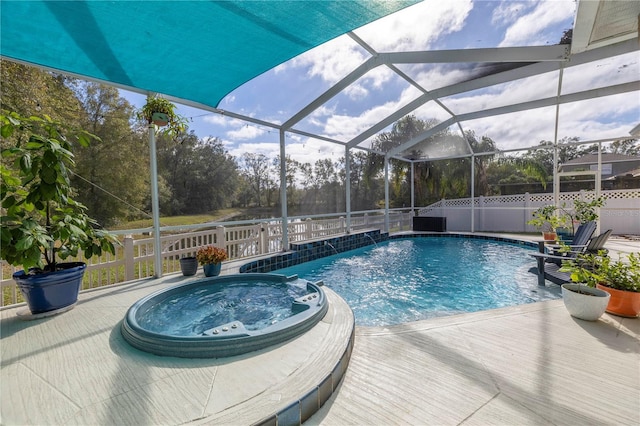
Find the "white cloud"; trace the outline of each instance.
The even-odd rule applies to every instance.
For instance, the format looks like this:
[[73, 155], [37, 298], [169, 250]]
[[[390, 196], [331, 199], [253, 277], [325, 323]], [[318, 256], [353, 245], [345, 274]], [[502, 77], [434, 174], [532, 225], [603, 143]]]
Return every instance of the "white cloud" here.
[[558, 1], [542, 1], [537, 3], [536, 7], [529, 12], [519, 17], [506, 31], [503, 39], [499, 47], [514, 46], [555, 44], [559, 41], [561, 34], [556, 34], [554, 40], [549, 40], [545, 31], [549, 27], [560, 23], [572, 17], [575, 12], [575, 5], [574, 1], [566, 0]]
[[267, 157], [272, 159], [279, 155], [280, 148], [279, 147], [279, 143], [271, 142], [258, 142], [254, 141], [249, 143], [241, 143], [229, 148], [229, 153], [237, 158], [241, 157], [244, 153], [249, 152], [257, 154], [263, 154]]
[[[397, 12], [354, 31], [361, 38], [379, 52], [418, 50], [425, 50], [434, 42], [445, 35], [462, 29], [464, 22], [472, 8], [472, 1], [443, 1], [439, 2], [423, 2]], [[280, 71], [290, 67], [308, 67], [308, 76], [317, 76], [332, 84], [341, 79], [365, 61], [370, 55], [349, 37], [345, 35], [330, 41], [309, 51], [278, 67], [276, 71]], [[380, 86], [392, 75], [384, 68], [369, 72], [367, 76], [375, 85]]]
[[370, 56], [352, 40], [347, 36], [341, 36], [306, 52], [293, 59], [288, 63], [282, 65], [281, 69], [292, 66], [295, 67], [308, 68], [307, 73], [309, 77], [317, 76], [332, 84], [337, 82], [361, 64]]
[[352, 115], [334, 112], [326, 117], [326, 118], [318, 123], [324, 126], [322, 131], [324, 135], [339, 140], [346, 142], [350, 140], [365, 130], [376, 124], [394, 113], [400, 108], [418, 96], [419, 92], [411, 86], [401, 92], [397, 100], [387, 102], [369, 108], [360, 115]]
[[[638, 93], [628, 93], [572, 103], [561, 104], [560, 108], [558, 132], [558, 140], [567, 137], [576, 137], [584, 141], [619, 137], [628, 135], [628, 130], [637, 124], [627, 117], [638, 117]], [[540, 140], [554, 141], [554, 131], [556, 106], [552, 106], [464, 122], [462, 123], [464, 130], [474, 130], [477, 135], [487, 136], [493, 139], [500, 149], [523, 148], [537, 145]]]
[[246, 126], [248, 122], [234, 118], [229, 117], [222, 114], [213, 113], [203, 117], [202, 119], [205, 123], [219, 127], [224, 128], [240, 128]]
[[211, 114], [213, 115], [208, 115], [204, 117], [203, 116], [203, 121], [206, 123], [218, 126], [227, 126], [229, 123], [229, 119], [221, 115], [217, 114]]
[[226, 136], [232, 139], [239, 140], [250, 140], [256, 138], [265, 134], [266, 130], [249, 124], [245, 124], [244, 126], [236, 130], [227, 131]]
[[493, 10], [491, 24], [495, 26], [502, 26], [507, 25], [515, 21], [519, 15], [523, 15], [532, 8], [535, 7], [535, 3], [530, 2], [510, 1], [503, 1], [498, 4], [498, 6]]
[[427, 49], [439, 38], [462, 29], [467, 18], [473, 7], [472, 1], [426, 1], [407, 8], [360, 28], [354, 32], [379, 52], [422, 50]]

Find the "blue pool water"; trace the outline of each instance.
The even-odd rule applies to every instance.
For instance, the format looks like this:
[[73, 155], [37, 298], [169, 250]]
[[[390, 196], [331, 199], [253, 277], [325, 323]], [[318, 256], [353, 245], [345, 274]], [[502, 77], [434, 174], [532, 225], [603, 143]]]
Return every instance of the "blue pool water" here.
[[292, 304], [295, 299], [308, 293], [305, 280], [296, 280], [280, 284], [270, 282], [250, 281], [245, 282], [239, 281], [199, 287], [187, 287], [182, 291], [175, 293], [158, 303], [152, 304], [139, 315], [138, 322], [140, 326], [151, 332], [168, 334], [174, 336], [197, 336], [214, 327], [237, 321], [242, 322], [246, 330], [260, 330], [292, 316]]
[[514, 244], [488, 240], [453, 238], [439, 238], [421, 238], [397, 239], [278, 270], [277, 273], [288, 275], [296, 274], [300, 277], [312, 281], [320, 280], [346, 300], [355, 313], [356, 324], [367, 326], [389, 325], [466, 312], [472, 312], [559, 298], [558, 288], [538, 287], [536, 275], [528, 271], [536, 264], [528, 254], [533, 249]]

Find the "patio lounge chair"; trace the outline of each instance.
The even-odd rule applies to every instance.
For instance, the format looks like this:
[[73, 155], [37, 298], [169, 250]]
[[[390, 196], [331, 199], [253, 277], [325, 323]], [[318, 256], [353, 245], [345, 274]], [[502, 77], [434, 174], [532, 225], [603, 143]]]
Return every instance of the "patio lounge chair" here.
[[[596, 221], [589, 221], [580, 225], [576, 231], [572, 239], [564, 242], [571, 246], [580, 246], [587, 245], [592, 236], [596, 229], [597, 225]], [[559, 246], [555, 245], [548, 246], [548, 248], [557, 250]]]
[[530, 255], [536, 259], [537, 263], [536, 272], [538, 276], [538, 284], [544, 286], [545, 278], [559, 285], [570, 281], [570, 274], [559, 271], [562, 260], [568, 260], [575, 259], [578, 254], [587, 253], [597, 253], [604, 250], [604, 246], [612, 231], [611, 229], [591, 239], [587, 245], [581, 246], [570, 246], [577, 249], [569, 252], [562, 256], [543, 253], [530, 253]]

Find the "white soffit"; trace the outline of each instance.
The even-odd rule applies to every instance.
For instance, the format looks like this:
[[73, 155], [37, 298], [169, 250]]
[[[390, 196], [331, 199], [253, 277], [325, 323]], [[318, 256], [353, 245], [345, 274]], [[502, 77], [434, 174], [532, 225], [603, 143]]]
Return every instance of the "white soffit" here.
[[616, 1], [612, 0], [588, 1], [579, 1], [572, 41], [571, 53], [573, 54], [631, 39], [638, 39], [640, 8], [640, 1], [636, 0]]

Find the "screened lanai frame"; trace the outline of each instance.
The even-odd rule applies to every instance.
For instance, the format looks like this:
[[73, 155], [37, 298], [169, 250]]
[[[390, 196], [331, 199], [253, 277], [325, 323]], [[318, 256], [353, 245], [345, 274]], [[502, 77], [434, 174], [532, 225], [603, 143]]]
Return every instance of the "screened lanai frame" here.
[[[560, 105], [613, 95], [640, 91], [640, 81], [626, 82], [568, 94], [562, 93], [562, 75], [564, 69], [639, 50], [637, 17], [640, 12], [640, 2], [581, 1], [578, 6], [571, 45], [563, 45], [405, 52], [378, 52], [352, 30], [365, 23], [415, 2], [309, 2], [311, 16], [304, 15], [304, 2], [289, 2], [300, 16], [296, 16], [284, 7], [277, 7], [271, 22], [267, 12], [251, 8], [261, 3], [225, 2], [176, 2], [173, 6], [181, 13], [189, 13], [190, 3], [197, 8], [213, 8], [223, 6], [226, 19], [237, 18], [244, 25], [248, 22], [267, 34], [286, 39], [291, 52], [302, 52], [317, 44], [322, 37], [327, 40], [344, 32], [371, 57], [282, 123], [275, 123], [205, 104], [199, 96], [167, 96], [175, 102], [277, 130], [279, 134], [280, 158], [286, 158], [286, 133], [342, 145], [345, 151], [346, 181], [345, 189], [347, 224], [348, 230], [351, 216], [349, 158], [352, 149], [374, 150], [362, 144], [428, 102], [434, 102], [450, 117], [432, 128], [388, 152], [377, 152], [385, 157], [385, 232], [389, 226], [389, 160], [393, 158], [412, 163], [451, 158], [446, 157], [423, 159], [409, 158], [403, 153], [439, 131], [454, 126], [464, 135], [463, 123], [470, 120], [545, 107], [555, 108], [554, 150], [558, 143], [558, 118]], [[144, 94], [171, 93], [170, 84], [160, 80], [137, 86], [133, 79], [128, 79], [124, 68], [118, 68], [120, 57], [108, 48], [107, 35], [98, 34], [97, 45], [91, 45], [83, 39], [88, 25], [86, 19], [80, 22], [65, 21], [64, 8], [74, 3], [35, 1], [30, 5], [43, 5], [43, 20], [55, 15], [55, 22], [38, 22], [39, 14], [22, 6], [23, 2], [4, 2], [2, 18], [3, 36], [3, 59], [33, 64]], [[349, 140], [340, 140], [296, 128], [302, 120], [358, 79], [377, 67], [386, 67], [417, 90], [420, 95], [382, 120]], [[556, 95], [457, 115], [444, 104], [441, 99], [511, 81], [555, 71], [559, 74]], [[428, 91], [400, 68], [404, 65], [421, 63], [488, 64], [484, 71], [471, 78]], [[115, 25], [125, 25], [133, 18], [145, 19], [148, 26], [180, 14], [174, 10], [148, 12], [144, 2], [116, 2], [114, 7], [134, 8], [122, 21], [105, 20]], [[89, 70], [73, 64], [59, 64], [54, 56], [57, 42], [70, 36], [90, 60]], [[55, 40], [43, 58], [32, 58], [32, 52], [47, 49], [32, 49], [22, 36], [30, 31], [28, 25], [46, 29], [42, 45], [49, 39]], [[336, 26], [325, 20], [327, 34], [316, 34], [314, 40], [305, 41], [290, 31], [288, 22], [295, 22], [301, 34], [310, 27], [315, 28], [325, 12], [341, 23]], [[285, 165], [283, 161], [280, 166], [283, 249], [288, 248]], [[157, 187], [152, 188], [154, 233], [158, 247], [160, 234]], [[109, 8], [109, 4], [77, 2], [83, 18], [93, 18], [90, 8]], [[490, 154], [473, 152], [467, 144], [468, 153], [457, 158]], [[13, 29], [14, 40], [5, 40], [6, 28]], [[155, 154], [153, 141], [154, 133], [150, 131], [150, 147], [152, 160]], [[474, 191], [474, 162], [471, 161], [471, 190]], [[11, 19], [16, 11], [24, 14], [25, 19]], [[325, 7], [347, 8], [339, 11], [326, 11]], [[629, 139], [628, 134], [606, 140]], [[160, 252], [156, 249], [156, 263], [160, 265]], [[100, 27], [100, 19], [94, 19], [93, 26]], [[557, 174], [557, 158], [555, 158], [554, 181]], [[151, 180], [157, 186], [157, 177], [154, 172]], [[162, 19], [141, 12], [157, 13]], [[106, 56], [106, 62], [101, 62], [100, 52]], [[342, 23], [345, 10], [351, 12]], [[155, 29], [165, 35], [161, 26]], [[143, 90], [143, 85], [156, 90]], [[61, 31], [56, 40], [55, 30]], [[176, 40], [162, 40], [170, 44]], [[202, 13], [193, 15], [200, 19]], [[237, 48], [247, 48], [239, 43]], [[147, 37], [143, 27], [142, 36]]]
[[[389, 231], [389, 162], [391, 158], [411, 163], [413, 172], [413, 165], [418, 162], [442, 160], [508, 153], [536, 149], [550, 149], [536, 146], [491, 152], [474, 153], [471, 147], [466, 143], [467, 153], [462, 155], [421, 158], [407, 158], [407, 150], [450, 126], [457, 126], [464, 135], [463, 122], [470, 120], [545, 107], [555, 107], [555, 128], [553, 144], [554, 154], [554, 184], [558, 178], [558, 162], [557, 155], [558, 137], [557, 130], [560, 105], [640, 90], [640, 81], [629, 82], [572, 93], [562, 94], [562, 75], [565, 69], [640, 50], [638, 41], [633, 39], [572, 55], [570, 45], [566, 45], [438, 51], [377, 53], [354, 33], [347, 34], [373, 55], [365, 62], [282, 124], [278, 125], [219, 109], [215, 112], [276, 129], [280, 132], [280, 155], [283, 159], [286, 154], [284, 139], [286, 132], [339, 144], [345, 146], [345, 160], [353, 149], [363, 149], [385, 156], [385, 232]], [[387, 66], [414, 85], [419, 85], [396, 67], [400, 63], [422, 63], [419, 61], [440, 62], [484, 62], [492, 65], [506, 63], [507, 67], [496, 67], [499, 72], [437, 89], [435, 94], [420, 87], [423, 94], [370, 128], [348, 141], [341, 141], [296, 129], [295, 125], [366, 73], [379, 66]], [[552, 71], [559, 73], [556, 96], [462, 114], [457, 116], [441, 103], [441, 107], [451, 114], [451, 118], [442, 122], [387, 152], [381, 152], [359, 145], [429, 101], [438, 101], [437, 96], [445, 96], [486, 87]], [[346, 223], [349, 231], [351, 214], [349, 161], [345, 161]], [[597, 143], [600, 147], [603, 142], [630, 139], [629, 135], [622, 135], [605, 139], [581, 141], [579, 145]], [[286, 189], [281, 187], [282, 222], [287, 224]], [[471, 198], [474, 199], [474, 161], [471, 161]], [[411, 176], [411, 208], [415, 210], [414, 195], [414, 180]], [[287, 247], [287, 228], [283, 225], [283, 247]], [[559, 185], [554, 185], [554, 201], [558, 203]], [[281, 182], [285, 182], [284, 175], [284, 164], [281, 164]], [[474, 215], [471, 213], [471, 231], [474, 232]], [[601, 168], [600, 155], [597, 169]], [[472, 212], [475, 205], [471, 202]]]

